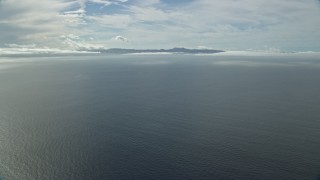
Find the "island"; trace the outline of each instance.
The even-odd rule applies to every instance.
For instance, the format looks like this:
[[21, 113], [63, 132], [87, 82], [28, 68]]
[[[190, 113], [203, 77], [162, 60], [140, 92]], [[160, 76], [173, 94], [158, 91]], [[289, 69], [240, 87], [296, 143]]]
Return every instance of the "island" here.
[[[223, 52], [225, 52], [221, 50], [205, 49], [193, 49], [181, 48], [163, 49], [129, 49], [115, 48], [112, 48], [108, 49], [92, 49], [89, 51], [94, 52], [104, 53], [113, 54], [128, 54], [147, 53], [166, 53], [185, 54], [210, 54]], [[87, 49], [86, 51], [88, 51]]]

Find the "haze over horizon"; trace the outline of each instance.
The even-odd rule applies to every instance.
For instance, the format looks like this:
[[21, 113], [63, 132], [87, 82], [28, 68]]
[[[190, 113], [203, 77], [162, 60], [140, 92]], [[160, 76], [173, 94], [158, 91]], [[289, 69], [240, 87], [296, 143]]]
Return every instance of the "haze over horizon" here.
[[319, 0], [298, 1], [300, 0], [282, 1], [272, 0], [268, 1], [256, 0], [227, 0], [223, 1], [213, 0], [177, 0], [173, 1], [165, 0], [150, 0], [146, 1], [138, 0], [44, 0], [40, 1], [32, 0], [0, 0], [0, 51], [4, 49], [27, 49], [63, 50], [67, 52], [82, 49], [116, 48], [153, 49], [180, 47], [193, 48], [203, 48], [225, 50], [264, 50], [287, 51], [320, 51], [320, 4]]

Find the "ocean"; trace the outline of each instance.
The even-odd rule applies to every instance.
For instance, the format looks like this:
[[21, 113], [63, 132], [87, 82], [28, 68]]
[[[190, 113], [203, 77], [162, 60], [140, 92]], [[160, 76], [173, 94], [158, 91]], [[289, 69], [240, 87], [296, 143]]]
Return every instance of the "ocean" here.
[[44, 57], [23, 57], [0, 58], [0, 180], [77, 180], [84, 179], [88, 180], [113, 179], [119, 180], [146, 179], [173, 180], [226, 179], [281, 179], [300, 180], [305, 179], [316, 180], [320, 178], [320, 58], [300, 55], [257, 56], [143, 55], [85, 55], [79, 56]]

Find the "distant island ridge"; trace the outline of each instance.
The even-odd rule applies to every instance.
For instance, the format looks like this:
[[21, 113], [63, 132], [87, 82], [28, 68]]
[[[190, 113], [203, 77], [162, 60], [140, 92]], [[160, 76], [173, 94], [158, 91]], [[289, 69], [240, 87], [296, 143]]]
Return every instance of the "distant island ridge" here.
[[[101, 49], [96, 49], [88, 50], [91, 52], [107, 53], [112, 54], [126, 54], [145, 53], [174, 53], [193, 54], [210, 54], [215, 53], [226, 52], [222, 50], [206, 49], [193, 49], [181, 48], [175, 47], [177, 48], [165, 49], [125, 49], [119, 48]], [[89, 51], [87, 50], [86, 48], [86, 51]]]

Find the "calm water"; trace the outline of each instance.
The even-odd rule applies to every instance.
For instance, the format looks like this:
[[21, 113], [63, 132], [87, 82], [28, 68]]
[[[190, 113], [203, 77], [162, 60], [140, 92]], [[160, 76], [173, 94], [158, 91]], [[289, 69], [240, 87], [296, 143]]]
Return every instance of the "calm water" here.
[[217, 57], [159, 55], [133, 56], [124, 55], [112, 57], [95, 56], [43, 58], [12, 58], [0, 60], [0, 179], [12, 180], [99, 179], [196, 179], [320, 179], [320, 58], [290, 57]]

